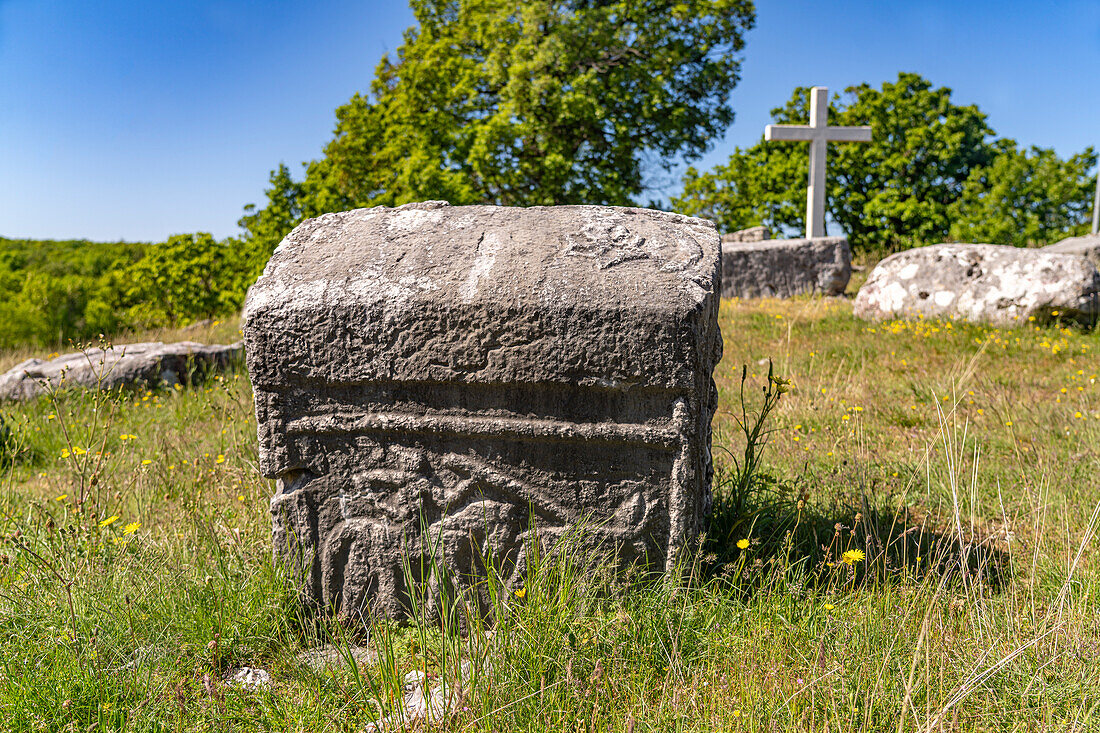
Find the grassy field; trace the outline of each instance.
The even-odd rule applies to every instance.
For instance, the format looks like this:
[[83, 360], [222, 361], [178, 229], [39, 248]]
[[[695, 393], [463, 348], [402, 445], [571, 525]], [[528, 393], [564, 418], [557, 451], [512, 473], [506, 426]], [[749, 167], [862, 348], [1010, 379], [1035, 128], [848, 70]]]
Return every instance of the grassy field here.
[[[471, 672], [443, 728], [462, 731], [1100, 730], [1100, 579], [1096, 539], [1100, 452], [1100, 334], [1029, 324], [1011, 331], [929, 320], [870, 324], [854, 320], [845, 300], [798, 299], [722, 304], [725, 356], [716, 376], [722, 400], [715, 422], [716, 504], [711, 527], [683, 582], [637, 581], [629, 586], [563, 557], [535, 567], [522, 596], [498, 599], [494, 629], [379, 625], [369, 631], [382, 663], [318, 675], [299, 666], [295, 655], [328, 640], [343, 646], [364, 639], [363, 631], [303, 615], [270, 556], [269, 483], [258, 475], [250, 388], [242, 372], [192, 387], [102, 396], [72, 393], [26, 405], [0, 405], [12, 434], [0, 484], [0, 728], [7, 730], [357, 730], [394, 709], [405, 674], [416, 669], [448, 679], [465, 659]], [[769, 360], [790, 385], [768, 416], [758, 471], [745, 476], [741, 365], [746, 365], [749, 424], [762, 404]], [[273, 686], [250, 693], [225, 682], [241, 666], [262, 667], [273, 676]], [[198, 333], [152, 335], [200, 340], [235, 338], [235, 326], [220, 323]], [[2, 368], [27, 355], [4, 354]]]

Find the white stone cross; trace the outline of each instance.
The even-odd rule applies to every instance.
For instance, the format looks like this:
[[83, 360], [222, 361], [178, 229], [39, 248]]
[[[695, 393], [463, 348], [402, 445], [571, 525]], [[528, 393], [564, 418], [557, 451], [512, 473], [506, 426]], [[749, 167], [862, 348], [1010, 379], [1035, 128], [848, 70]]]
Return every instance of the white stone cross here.
[[829, 127], [827, 123], [828, 111], [828, 91], [826, 87], [813, 87], [811, 91], [810, 114], [810, 125], [766, 125], [764, 136], [766, 141], [810, 141], [806, 226], [807, 237], [822, 237], [825, 233], [824, 223], [826, 178], [827, 142], [871, 142], [872, 131], [870, 126], [848, 127]]
[[1096, 235], [1100, 234], [1100, 166], [1098, 166], [1097, 183], [1097, 188], [1094, 201], [1094, 207], [1091, 234]]

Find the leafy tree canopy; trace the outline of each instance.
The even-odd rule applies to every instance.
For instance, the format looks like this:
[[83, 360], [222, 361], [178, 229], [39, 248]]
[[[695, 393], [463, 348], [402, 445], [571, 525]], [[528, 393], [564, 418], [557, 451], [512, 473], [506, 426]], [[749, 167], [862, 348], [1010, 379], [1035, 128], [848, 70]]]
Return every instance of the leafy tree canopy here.
[[111, 330], [117, 323], [104, 299], [109, 298], [110, 282], [144, 256], [150, 245], [142, 243], [96, 243], [83, 240], [66, 241], [9, 239], [0, 237], [0, 349], [35, 342], [59, 345], [68, 341]]
[[[1087, 206], [1088, 196], [1080, 197], [1092, 151], [1062, 162], [1050, 149], [1021, 153], [1011, 141], [997, 141], [979, 108], [953, 103], [950, 88], [937, 88], [917, 74], [904, 73], [877, 89], [865, 84], [849, 88], [831, 101], [829, 119], [831, 125], [872, 125], [874, 138], [871, 144], [830, 144], [827, 183], [827, 214], [848, 236], [854, 249], [884, 252], [957, 238], [1021, 244], [1065, 236], [1081, 224], [1081, 205]], [[676, 210], [713, 219], [726, 231], [765, 223], [774, 229], [804, 231], [808, 146], [804, 143], [761, 141], [747, 149], [735, 149], [728, 162], [706, 173], [690, 168], [685, 175], [683, 195], [672, 200]], [[771, 111], [775, 123], [808, 124], [809, 88], [799, 87], [784, 107]], [[1030, 223], [1010, 232], [1022, 217]], [[981, 223], [995, 212], [996, 223]]]
[[264, 209], [249, 208], [241, 222], [261, 257], [299, 220], [328, 211], [440, 198], [455, 204], [484, 203], [519, 205], [582, 203], [627, 204], [644, 190], [646, 169], [669, 168], [678, 158], [695, 159], [734, 118], [728, 98], [739, 77], [743, 33], [754, 24], [752, 0], [411, 0], [417, 25], [408, 29], [394, 58], [383, 57], [368, 95], [356, 95], [336, 111], [336, 131], [322, 159], [308, 164], [304, 181], [295, 183], [284, 166], [273, 172]]
[[1002, 140], [997, 143], [998, 152], [991, 165], [972, 170], [961, 195], [949, 208], [950, 238], [956, 241], [984, 242], [1022, 246], [1047, 242], [1076, 234], [1084, 234], [1091, 216], [1092, 200], [1095, 189], [1095, 178], [1088, 175], [1098, 156], [1091, 147], [1065, 160], [1059, 158], [1053, 150], [1036, 147], [1021, 151], [1013, 140]]
[[131, 324], [146, 326], [168, 324], [174, 326], [232, 311], [243, 301], [244, 289], [237, 287], [237, 274], [243, 270], [241, 259], [243, 254], [236, 240], [217, 241], [208, 233], [173, 235], [166, 242], [149, 248], [145, 256], [127, 270], [125, 280], [128, 285], [121, 293], [123, 303], [129, 303], [128, 319]]

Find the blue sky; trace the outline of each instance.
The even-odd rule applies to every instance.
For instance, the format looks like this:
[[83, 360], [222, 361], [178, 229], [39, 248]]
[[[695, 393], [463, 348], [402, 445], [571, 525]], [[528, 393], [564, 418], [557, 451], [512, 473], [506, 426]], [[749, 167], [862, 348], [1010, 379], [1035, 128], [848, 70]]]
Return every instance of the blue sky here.
[[[178, 3], [107, 0], [0, 0], [0, 235], [15, 237], [159, 240], [173, 233], [207, 230], [221, 237], [235, 233], [244, 203], [260, 202], [269, 170], [283, 160], [292, 166], [317, 156], [332, 133], [334, 108], [368, 86], [379, 57], [397, 47], [413, 16], [402, 2], [196, 0]], [[708, 167], [725, 159], [734, 145], [750, 145], [761, 136], [770, 109], [783, 103], [796, 85], [826, 85], [835, 90], [865, 81], [875, 85], [911, 70], [954, 90], [956, 102], [979, 104], [999, 134], [1069, 154], [1100, 143], [1100, 0], [1033, 1], [759, 0], [757, 26], [748, 36], [742, 82], [732, 96], [737, 119], [727, 134], [698, 165]]]

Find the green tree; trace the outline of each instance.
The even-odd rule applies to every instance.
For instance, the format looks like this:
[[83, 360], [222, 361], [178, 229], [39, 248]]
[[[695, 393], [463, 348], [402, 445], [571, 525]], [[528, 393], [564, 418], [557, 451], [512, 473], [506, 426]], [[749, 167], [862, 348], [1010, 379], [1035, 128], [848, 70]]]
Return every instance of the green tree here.
[[[949, 208], [959, 198], [972, 170], [990, 164], [996, 152], [989, 139], [992, 133], [978, 107], [955, 105], [948, 87], [933, 88], [932, 83], [916, 74], [904, 73], [878, 90], [866, 84], [850, 87], [831, 101], [829, 119], [832, 125], [872, 125], [874, 138], [871, 144], [830, 144], [827, 184], [827, 215], [847, 234], [854, 249], [886, 251], [944, 240], [950, 228]], [[805, 143], [780, 142], [766, 143], [762, 140], [748, 149], [735, 149], [728, 164], [706, 173], [688, 169], [683, 196], [673, 198], [673, 207], [686, 213], [712, 216], [724, 230], [763, 223], [775, 229], [803, 230], [808, 150]], [[771, 111], [774, 122], [782, 124], [808, 124], [809, 88], [799, 87], [784, 107]]]
[[1097, 179], [1089, 174], [1098, 157], [1092, 147], [1063, 161], [1053, 150], [1036, 147], [1021, 151], [1012, 139], [998, 142], [998, 153], [991, 165], [972, 170], [960, 197], [950, 206], [950, 237], [957, 241], [984, 242], [1022, 246], [1045, 244], [1067, 237], [1086, 233], [1090, 223], [1092, 198]]
[[57, 347], [127, 325], [114, 314], [108, 312], [101, 301], [110, 293], [119, 273], [141, 258], [149, 245], [142, 243], [98, 243], [81, 240], [58, 241], [50, 240], [13, 240], [0, 237], [0, 346], [7, 347], [36, 343]]
[[728, 97], [738, 80], [744, 32], [754, 24], [752, 0], [411, 0], [417, 25], [407, 30], [394, 58], [383, 57], [368, 95], [357, 95], [336, 111], [337, 127], [323, 159], [309, 163], [303, 183], [293, 183], [282, 167], [273, 173], [266, 206], [241, 220], [250, 237], [269, 249], [300, 218], [359, 206], [396, 205], [416, 200], [443, 199], [455, 204], [484, 203], [519, 205], [578, 203], [628, 204], [645, 189], [645, 173], [670, 168], [680, 158], [695, 159], [734, 118]]
[[61, 344], [79, 333], [85, 298], [83, 279], [70, 276], [58, 277], [42, 271], [28, 271], [17, 302], [22, 307], [33, 334], [44, 343]]
[[245, 215], [237, 222], [249, 235], [242, 254], [247, 262], [246, 268], [254, 280], [260, 273], [275, 246], [294, 226], [304, 218], [302, 208], [302, 184], [294, 181], [287, 166], [281, 162], [279, 167], [270, 173], [269, 180], [270, 187], [265, 190], [268, 204], [259, 210], [253, 203], [245, 206]]
[[239, 307], [244, 294], [237, 289], [243, 264], [240, 249], [234, 240], [217, 241], [207, 232], [172, 236], [165, 243], [151, 246], [144, 257], [129, 268], [124, 279], [131, 284], [125, 296], [130, 304], [129, 317], [133, 323], [144, 326], [177, 325], [230, 312]]

